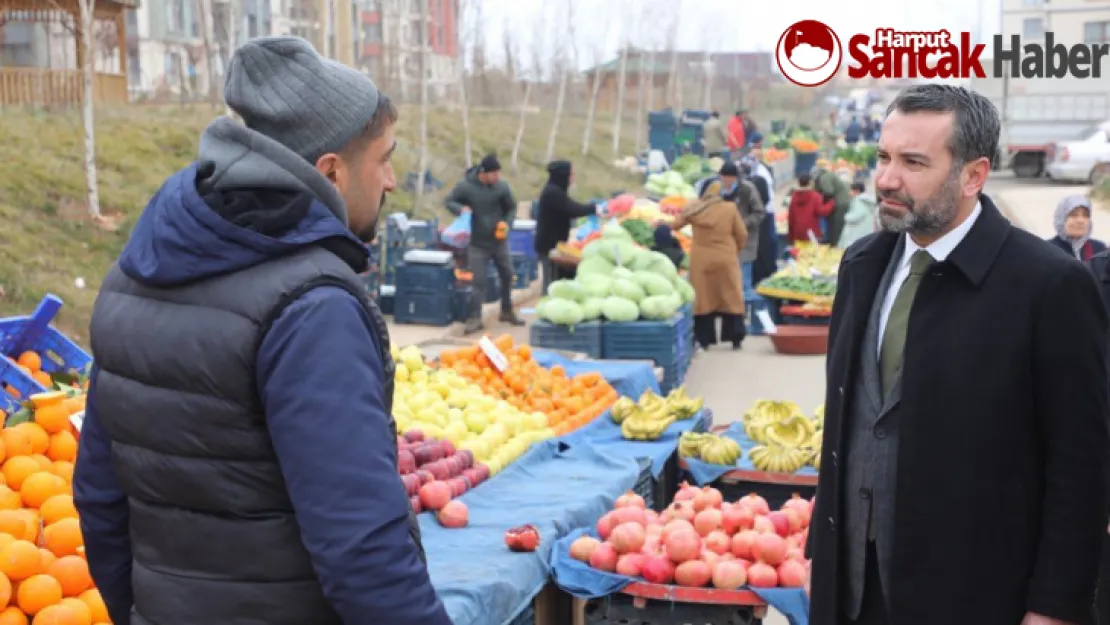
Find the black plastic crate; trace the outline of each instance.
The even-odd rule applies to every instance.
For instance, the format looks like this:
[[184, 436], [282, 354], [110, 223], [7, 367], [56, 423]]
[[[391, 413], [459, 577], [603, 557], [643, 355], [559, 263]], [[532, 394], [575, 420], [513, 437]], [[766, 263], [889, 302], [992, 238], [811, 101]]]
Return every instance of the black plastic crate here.
[[414, 293], [440, 293], [450, 290], [455, 282], [454, 268], [450, 264], [440, 265], [435, 264], [405, 263], [401, 262], [396, 266], [396, 284], [399, 291]]
[[414, 324], [436, 326], [445, 326], [452, 323], [452, 296], [450, 291], [438, 293], [418, 293], [399, 291], [394, 298], [394, 322], [400, 324]]
[[468, 285], [457, 285], [454, 289], [451, 296], [451, 309], [452, 319], [459, 322], [466, 321], [470, 314], [470, 300], [474, 290]]
[[595, 321], [581, 323], [574, 326], [557, 325], [543, 320], [536, 320], [529, 329], [529, 344], [535, 347], [583, 353], [593, 358], [600, 358], [602, 354], [603, 323]]

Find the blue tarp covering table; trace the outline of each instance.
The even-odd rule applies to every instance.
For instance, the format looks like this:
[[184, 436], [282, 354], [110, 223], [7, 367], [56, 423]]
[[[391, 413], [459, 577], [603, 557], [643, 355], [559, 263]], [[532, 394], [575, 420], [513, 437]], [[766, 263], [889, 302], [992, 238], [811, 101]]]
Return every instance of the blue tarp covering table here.
[[[593, 528], [583, 528], [570, 533], [556, 543], [551, 555], [551, 569], [556, 584], [565, 591], [577, 597], [585, 599], [607, 596], [618, 592], [630, 583], [641, 580], [596, 570], [570, 557], [569, 552], [570, 544], [577, 538], [583, 535], [597, 536]], [[760, 589], [751, 588], [761, 599], [787, 617], [791, 625], [807, 625], [809, 621], [809, 602], [803, 589], [786, 588]]]
[[[686, 458], [687, 470], [696, 484], [701, 485], [708, 484], [717, 480], [730, 471], [737, 469], [751, 471], [756, 470], [749, 457], [749, 451], [758, 444], [748, 437], [744, 431], [742, 422], [733, 422], [726, 431], [721, 434], [737, 441], [744, 453], [734, 466], [725, 466], [706, 463], [692, 458]], [[811, 476], [817, 477], [818, 473], [813, 467], [807, 466], [796, 472], [796, 475]]]
[[[568, 446], [552, 440], [537, 444], [498, 475], [459, 499], [469, 507], [469, 526], [462, 529], [445, 529], [429, 513], [419, 515], [431, 579], [455, 625], [492, 625], [507, 623], [526, 608], [548, 580], [551, 548], [556, 540], [576, 528], [594, 525], [599, 517], [613, 507], [616, 497], [633, 487], [640, 469], [634, 460], [617, 457], [606, 457], [588, 445]], [[542, 542], [536, 553], [516, 553], [509, 551], [504, 542], [505, 530], [530, 522], [538, 528]]]

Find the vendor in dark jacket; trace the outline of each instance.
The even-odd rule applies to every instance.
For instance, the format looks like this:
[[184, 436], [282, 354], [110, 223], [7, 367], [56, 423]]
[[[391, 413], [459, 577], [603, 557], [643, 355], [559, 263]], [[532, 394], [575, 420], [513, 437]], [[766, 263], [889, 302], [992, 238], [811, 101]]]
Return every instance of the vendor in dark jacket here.
[[[1100, 622], [1105, 623], [1110, 622], [1110, 523], [1107, 528], [1108, 535], [1103, 541], [1099, 583], [1096, 596], [1096, 607]], [[1085, 262], [1098, 284], [1104, 305], [1110, 310], [1110, 251], [1102, 251]]]
[[1061, 200], [1055, 210], [1054, 223], [1057, 235], [1048, 241], [1082, 262], [1088, 261], [1095, 255], [1108, 249], [1105, 243], [1091, 238], [1093, 228], [1090, 199], [1082, 195], [1072, 195]]
[[599, 207], [593, 203], [580, 203], [572, 199], [569, 194], [569, 189], [574, 180], [573, 164], [569, 161], [557, 160], [549, 163], [547, 167], [549, 178], [539, 197], [536, 220], [535, 249], [541, 268], [544, 294], [553, 279], [554, 268], [549, 255], [559, 242], [565, 241], [569, 238], [572, 221], [578, 218], [595, 214]]
[[676, 269], [680, 268], [683, 261], [686, 255], [679, 242], [674, 235], [670, 226], [664, 224], [657, 226], [654, 232], [654, 244], [651, 250], [663, 254], [672, 261]]

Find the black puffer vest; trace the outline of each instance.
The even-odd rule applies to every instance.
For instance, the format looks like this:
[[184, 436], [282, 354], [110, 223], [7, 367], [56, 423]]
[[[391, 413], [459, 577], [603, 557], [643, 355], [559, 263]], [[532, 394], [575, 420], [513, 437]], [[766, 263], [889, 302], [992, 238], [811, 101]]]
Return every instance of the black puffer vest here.
[[[171, 289], [148, 288], [129, 278], [116, 265], [108, 272], [94, 310], [91, 327], [92, 346], [98, 368], [97, 391], [98, 413], [112, 441], [113, 464], [129, 501], [133, 558], [134, 624], [183, 625], [213, 624], [326, 625], [342, 623], [325, 599], [301, 539], [293, 508], [269, 437], [256, 382], [256, 353], [268, 328], [286, 306], [313, 287], [336, 286], [359, 298], [375, 322], [386, 382], [385, 401], [391, 413], [394, 369], [385, 322], [354, 271], [332, 252], [316, 247], [242, 271]], [[420, 546], [419, 529], [413, 516], [412, 538]]]

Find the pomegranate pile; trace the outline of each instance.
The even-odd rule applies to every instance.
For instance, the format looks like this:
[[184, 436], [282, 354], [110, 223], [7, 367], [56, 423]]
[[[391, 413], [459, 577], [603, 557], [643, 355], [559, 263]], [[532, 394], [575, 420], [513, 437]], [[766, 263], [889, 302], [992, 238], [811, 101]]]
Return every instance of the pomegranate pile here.
[[468, 509], [462, 502], [452, 500], [490, 478], [490, 470], [486, 465], [475, 462], [471, 450], [457, 450], [450, 441], [426, 438], [420, 430], [411, 430], [398, 437], [398, 469], [404, 486], [416, 513], [427, 511], [435, 512], [437, 520], [445, 527], [454, 528], [466, 527], [468, 520]]
[[646, 508], [643, 498], [631, 492], [618, 498], [615, 508], [600, 518], [596, 529], [600, 540], [591, 536], [578, 537], [570, 546], [570, 556], [599, 570], [642, 579], [648, 583], [724, 589], [753, 588], [803, 588], [808, 580], [809, 565], [803, 554], [814, 502], [795, 495], [778, 510], [772, 512], [763, 497], [751, 493], [736, 502], [725, 502], [720, 492], [712, 487], [697, 488], [684, 482], [670, 505], [661, 514]]

